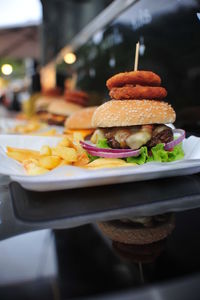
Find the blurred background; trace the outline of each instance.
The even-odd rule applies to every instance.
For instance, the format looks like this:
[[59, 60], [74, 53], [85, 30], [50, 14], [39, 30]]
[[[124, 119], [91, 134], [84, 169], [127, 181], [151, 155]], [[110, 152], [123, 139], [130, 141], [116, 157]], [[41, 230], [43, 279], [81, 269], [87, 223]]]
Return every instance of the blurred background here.
[[[159, 74], [162, 79], [162, 85], [168, 90], [167, 101], [175, 108], [177, 115], [176, 126], [184, 129], [190, 134], [200, 135], [200, 0], [194, 0], [63, 0], [0, 0], [0, 118], [17, 116], [22, 119], [29, 119], [35, 116], [35, 101], [41, 97], [64, 97], [65, 93], [72, 88], [84, 91], [88, 96], [88, 106], [98, 105], [108, 100], [109, 96], [105, 83], [108, 78], [116, 73], [133, 70], [136, 43], [140, 41], [139, 70], [150, 70]], [[199, 216], [200, 210], [181, 212], [176, 215], [177, 228], [170, 238], [164, 251], [155, 263], [147, 265], [142, 270], [140, 264], [136, 263], [130, 252], [141, 253], [141, 249], [128, 249], [128, 259], [114, 253], [111, 242], [105, 239], [94, 224], [67, 230], [45, 230], [22, 235], [0, 242], [0, 299], [56, 299], [89, 299], [86, 297], [108, 293], [118, 293], [111, 299], [134, 299], [119, 293], [135, 288], [146, 287], [152, 284], [198, 273], [200, 268], [200, 260], [199, 256], [200, 246]], [[183, 292], [180, 299], [184, 299], [195, 286], [197, 298], [199, 297], [199, 278], [178, 286]], [[155, 290], [151, 290], [148, 295], [148, 299], [161, 299], [160, 294], [154, 294]], [[0, 218], [0, 226], [4, 225]], [[13, 226], [9, 223], [9, 230]]]
[[38, 93], [56, 94], [57, 88], [62, 94], [67, 88], [70, 80], [75, 78], [75, 88], [86, 91], [89, 96], [89, 106], [99, 104], [109, 99], [108, 93], [105, 83], [108, 78], [118, 72], [133, 70], [135, 46], [136, 42], [140, 41], [139, 69], [151, 70], [159, 74], [162, 79], [162, 84], [168, 91], [167, 101], [173, 105], [177, 113], [177, 126], [183, 127], [189, 131], [199, 132], [200, 65], [199, 61], [200, 33], [200, 13], [198, 0], [186, 0], [152, 1], [142, 0], [138, 1], [82, 0], [71, 1], [67, 0], [10, 0], [1, 2], [0, 19], [0, 92], [1, 102], [11, 110], [25, 109], [28, 114], [32, 114], [32, 107], [23, 104], [31, 96]]

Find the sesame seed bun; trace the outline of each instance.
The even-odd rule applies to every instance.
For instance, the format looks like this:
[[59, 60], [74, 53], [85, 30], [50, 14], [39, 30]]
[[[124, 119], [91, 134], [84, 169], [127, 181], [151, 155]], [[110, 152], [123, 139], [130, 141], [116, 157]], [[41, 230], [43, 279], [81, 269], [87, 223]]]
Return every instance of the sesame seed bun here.
[[176, 116], [175, 112], [172, 107], [168, 103], [160, 101], [148, 100], [111, 100], [98, 107], [95, 112], [92, 119], [92, 125], [95, 127], [118, 127], [139, 125], [152, 124], [157, 124], [174, 123]]
[[91, 123], [92, 117], [97, 107], [88, 107], [90, 108], [85, 108], [78, 111], [73, 114], [67, 119], [65, 123], [65, 127], [68, 129], [89, 129], [94, 128]]
[[69, 116], [73, 114], [75, 112], [81, 109], [82, 109], [82, 107], [76, 104], [70, 103], [65, 102], [67, 101], [61, 100], [54, 100], [48, 107], [48, 111], [49, 113], [64, 116]]

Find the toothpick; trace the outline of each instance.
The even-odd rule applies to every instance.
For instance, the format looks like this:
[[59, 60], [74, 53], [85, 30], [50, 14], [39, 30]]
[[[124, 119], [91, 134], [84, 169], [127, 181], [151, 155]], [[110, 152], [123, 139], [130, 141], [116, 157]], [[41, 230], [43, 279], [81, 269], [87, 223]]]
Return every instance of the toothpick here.
[[78, 76], [77, 73], [73, 73], [71, 80], [71, 90], [75, 90], [77, 83]]
[[139, 70], [138, 69], [138, 64], [139, 52], [139, 48], [140, 46], [139, 41], [136, 45], [135, 57], [134, 70], [135, 71]]

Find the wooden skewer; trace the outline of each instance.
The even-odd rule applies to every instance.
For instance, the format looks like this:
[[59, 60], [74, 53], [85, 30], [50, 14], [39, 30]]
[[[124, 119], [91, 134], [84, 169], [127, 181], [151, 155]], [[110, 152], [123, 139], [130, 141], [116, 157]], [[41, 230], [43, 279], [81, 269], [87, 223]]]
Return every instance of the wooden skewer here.
[[73, 73], [71, 81], [71, 90], [75, 90], [77, 82], [78, 77], [77, 73]]
[[139, 53], [139, 48], [140, 46], [139, 41], [136, 45], [135, 57], [134, 70], [135, 71], [139, 70], [138, 69], [138, 65]]

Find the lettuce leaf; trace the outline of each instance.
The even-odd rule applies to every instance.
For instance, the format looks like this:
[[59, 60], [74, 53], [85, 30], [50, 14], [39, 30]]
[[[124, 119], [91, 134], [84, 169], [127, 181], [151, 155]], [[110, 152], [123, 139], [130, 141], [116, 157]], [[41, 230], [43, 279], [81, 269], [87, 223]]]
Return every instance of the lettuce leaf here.
[[180, 145], [175, 146], [173, 150], [174, 151], [168, 151], [168, 161], [180, 160], [181, 159], [184, 157], [184, 152], [182, 148], [182, 144], [178, 144]]
[[98, 148], [110, 148], [108, 144], [106, 139], [102, 139], [98, 140], [98, 141], [96, 145]]
[[142, 147], [140, 149], [140, 155], [136, 157], [130, 157], [126, 158], [126, 161], [129, 163], [135, 163], [140, 165], [145, 163], [148, 156], [148, 151], [146, 146]]
[[89, 162], [91, 162], [99, 158], [98, 156], [94, 156], [90, 154], [87, 152], [87, 155], [89, 159]]
[[[96, 147], [101, 148], [110, 148], [107, 143], [107, 140], [105, 139], [102, 139], [98, 140], [98, 141], [96, 145]], [[99, 158], [99, 156], [94, 156], [90, 154], [87, 152], [88, 157], [90, 161], [91, 162]]]
[[132, 157], [126, 158], [126, 161], [130, 163], [145, 164], [143, 163], [155, 161], [162, 162], [169, 162], [182, 159], [184, 157], [184, 153], [182, 147], [182, 145], [180, 144], [174, 147], [173, 150], [169, 151], [166, 151], [164, 148], [164, 144], [157, 144], [156, 146], [151, 148], [151, 151], [152, 155], [149, 155], [146, 146], [141, 148], [141, 154], [137, 157]]

